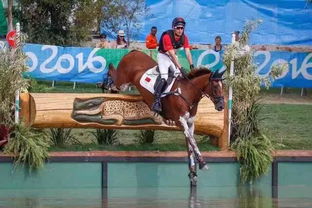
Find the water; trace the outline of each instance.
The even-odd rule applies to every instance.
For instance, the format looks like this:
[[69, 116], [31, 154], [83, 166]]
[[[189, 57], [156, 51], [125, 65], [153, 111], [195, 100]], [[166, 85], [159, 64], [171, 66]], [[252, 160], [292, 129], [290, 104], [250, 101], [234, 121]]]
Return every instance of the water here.
[[205, 208], [209, 207], [216, 208], [286, 208], [298, 207], [303, 208], [312, 208], [312, 187], [304, 186], [288, 186], [278, 187], [273, 195], [278, 195], [277, 199], [272, 197], [272, 192], [260, 186], [240, 186], [236, 187], [199, 187], [195, 188], [183, 187], [153, 187], [127, 188], [121, 187], [117, 188], [101, 189], [30, 189], [0, 189], [0, 208], [64, 208], [62, 207], [71, 208], [102, 208], [106, 207], [111, 208]]

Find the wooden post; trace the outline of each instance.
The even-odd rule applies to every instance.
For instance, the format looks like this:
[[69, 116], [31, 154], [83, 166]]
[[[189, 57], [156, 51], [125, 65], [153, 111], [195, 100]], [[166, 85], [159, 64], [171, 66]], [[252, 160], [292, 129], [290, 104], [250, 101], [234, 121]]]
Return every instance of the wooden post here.
[[228, 95], [224, 95], [225, 99], [224, 120], [224, 125], [222, 135], [220, 136], [218, 145], [221, 150], [228, 150], [228, 149], [230, 145], [230, 140], [228, 138], [230, 137], [229, 126], [229, 118], [228, 101]]
[[31, 108], [30, 101], [30, 94], [28, 93], [21, 93], [20, 96], [20, 109], [21, 107], [20, 114], [21, 119], [28, 127], [30, 124], [30, 119], [31, 121], [30, 114], [31, 111], [30, 106]]

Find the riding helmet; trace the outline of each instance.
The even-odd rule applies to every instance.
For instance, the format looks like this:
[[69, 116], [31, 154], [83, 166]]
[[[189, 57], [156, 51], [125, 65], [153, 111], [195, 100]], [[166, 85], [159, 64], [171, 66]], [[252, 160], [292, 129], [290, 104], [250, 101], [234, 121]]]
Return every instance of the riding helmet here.
[[181, 17], [177, 17], [173, 19], [172, 23], [172, 27], [181, 26], [183, 26], [184, 27], [186, 23], [184, 19]]

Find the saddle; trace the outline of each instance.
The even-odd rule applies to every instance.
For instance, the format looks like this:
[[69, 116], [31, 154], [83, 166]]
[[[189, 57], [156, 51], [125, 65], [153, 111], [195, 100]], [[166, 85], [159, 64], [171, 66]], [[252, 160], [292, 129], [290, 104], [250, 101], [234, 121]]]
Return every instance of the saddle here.
[[[154, 94], [155, 90], [155, 88], [157, 84], [161, 78], [158, 65], [146, 71], [142, 76], [140, 80], [140, 85], [146, 89], [153, 94]], [[165, 97], [168, 92], [170, 92], [171, 89], [176, 79], [176, 77], [178, 77], [180, 73], [178, 69], [174, 69], [173, 67], [169, 67], [168, 74], [168, 78], [166, 88], [163, 92], [162, 97]]]

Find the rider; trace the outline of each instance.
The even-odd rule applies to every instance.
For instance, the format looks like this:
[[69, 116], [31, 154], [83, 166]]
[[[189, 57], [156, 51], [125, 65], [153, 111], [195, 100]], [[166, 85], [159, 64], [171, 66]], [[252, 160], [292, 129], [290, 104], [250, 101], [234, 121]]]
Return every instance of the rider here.
[[187, 59], [190, 65], [190, 68], [193, 69], [194, 67], [192, 60], [192, 57], [190, 51], [190, 46], [188, 38], [184, 33], [186, 23], [184, 19], [180, 17], [175, 17], [172, 22], [172, 29], [164, 32], [161, 36], [159, 43], [158, 53], [157, 56], [157, 60], [161, 77], [160, 81], [156, 84], [155, 91], [155, 100], [152, 106], [152, 110], [159, 113], [162, 109], [161, 104], [161, 95], [164, 89], [165, 90], [168, 77], [169, 67], [178, 68], [184, 76], [185, 72], [178, 60], [175, 49], [179, 49], [179, 48], [183, 47], [185, 51]]

